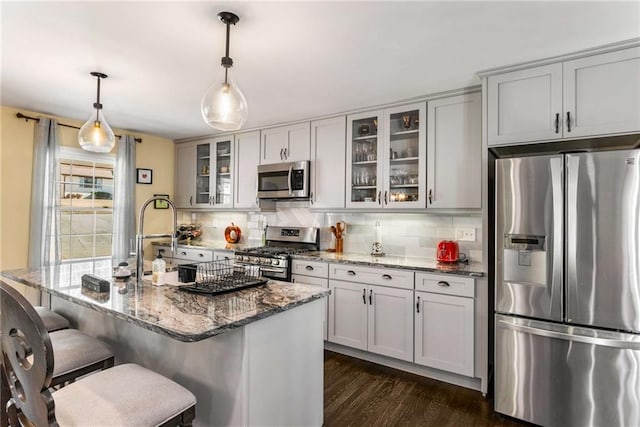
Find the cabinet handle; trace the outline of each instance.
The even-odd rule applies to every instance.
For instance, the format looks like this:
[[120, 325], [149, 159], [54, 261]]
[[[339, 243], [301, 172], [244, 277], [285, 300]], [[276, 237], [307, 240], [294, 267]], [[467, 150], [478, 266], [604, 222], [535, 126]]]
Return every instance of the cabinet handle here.
[[288, 158], [288, 148], [284, 148], [284, 159], [287, 160]]
[[379, 205], [381, 205], [382, 201], [381, 196], [381, 191], [378, 192], [378, 197], [377, 197]]
[[281, 148], [280, 153], [280, 159], [283, 160], [283, 148]]
[[566, 116], [567, 114], [567, 132], [571, 132], [571, 119], [570, 112], [567, 111]]
[[314, 270], [313, 266], [308, 265], [304, 267], [306, 268], [305, 269], [309, 271], [313, 271]]
[[428, 198], [429, 204], [432, 204], [432, 189], [429, 189]]
[[314, 201], [314, 194], [312, 191], [310, 194], [310, 204], [313, 205]]
[[215, 205], [216, 203], [215, 196], [212, 196], [212, 205]]
[[385, 189], [384, 196], [384, 204], [386, 205], [388, 204], [387, 197], [387, 193], [388, 193]]
[[419, 313], [420, 313], [420, 296], [418, 296], [417, 299], [416, 308], [416, 312]]
[[356, 272], [352, 270], [348, 270], [350, 271], [347, 271], [347, 274], [351, 276], [355, 276], [356, 274]]
[[182, 250], [181, 255], [187, 255], [187, 254], [184, 250], [183, 252]]
[[440, 281], [436, 284], [438, 284], [438, 286], [445, 287], [450, 287], [450, 284], [448, 282], [444, 281]]
[[560, 114], [558, 113], [556, 113], [555, 118], [555, 133], [558, 134], [559, 132], [559, 120]]
[[191, 206], [193, 205], [192, 200], [193, 200], [193, 196], [190, 196], [189, 203]]
[[373, 291], [371, 290], [370, 289], [369, 300], [369, 304], [372, 305], [372, 295]]
[[392, 278], [393, 277], [388, 274], [384, 274], [383, 273], [382, 278], [386, 280], [391, 280]]
[[363, 288], [363, 296], [362, 294], [363, 300], [363, 302], [366, 306], [366, 288]]

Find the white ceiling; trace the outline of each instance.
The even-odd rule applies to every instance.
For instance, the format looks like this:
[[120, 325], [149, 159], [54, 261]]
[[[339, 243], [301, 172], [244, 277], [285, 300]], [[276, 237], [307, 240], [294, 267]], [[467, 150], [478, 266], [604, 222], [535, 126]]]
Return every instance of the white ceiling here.
[[1, 2], [1, 104], [85, 121], [89, 117], [95, 97], [95, 80], [88, 72], [100, 71], [110, 75], [101, 88], [106, 119], [114, 127], [153, 134], [173, 139], [216, 133], [204, 123], [200, 111], [201, 96], [218, 75], [220, 58], [224, 52], [224, 26], [216, 18], [218, 11], [229, 10], [240, 15], [240, 22], [231, 29], [231, 51], [236, 77], [249, 105], [249, 117], [245, 129], [326, 115], [479, 84], [475, 71], [557, 55], [640, 36], [640, 1], [622, 2], [521, 2], [214, 2], [169, 1], [161, 2], [25, 2]]

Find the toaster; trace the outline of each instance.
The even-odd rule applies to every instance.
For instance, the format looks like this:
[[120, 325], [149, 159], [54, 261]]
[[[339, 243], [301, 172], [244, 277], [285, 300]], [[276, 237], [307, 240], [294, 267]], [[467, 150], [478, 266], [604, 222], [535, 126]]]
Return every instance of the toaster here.
[[457, 262], [459, 258], [459, 251], [458, 242], [454, 241], [445, 240], [438, 243], [437, 252], [437, 262]]

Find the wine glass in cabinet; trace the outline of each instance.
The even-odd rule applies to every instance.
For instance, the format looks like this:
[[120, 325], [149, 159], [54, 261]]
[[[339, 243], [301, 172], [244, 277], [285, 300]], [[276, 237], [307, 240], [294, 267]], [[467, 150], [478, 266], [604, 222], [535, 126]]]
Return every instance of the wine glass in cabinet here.
[[382, 121], [380, 112], [367, 112], [348, 116], [347, 131], [347, 207], [356, 208], [371, 208], [382, 207], [381, 194], [381, 179], [382, 165], [379, 161], [379, 156], [381, 149], [379, 136], [381, 131], [380, 126]]

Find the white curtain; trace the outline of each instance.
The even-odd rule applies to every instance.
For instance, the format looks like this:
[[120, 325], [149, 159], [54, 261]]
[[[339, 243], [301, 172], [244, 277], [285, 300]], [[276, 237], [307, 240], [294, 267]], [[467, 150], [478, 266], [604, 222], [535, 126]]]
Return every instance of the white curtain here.
[[58, 181], [60, 174], [60, 148], [57, 121], [41, 117], [35, 127], [34, 138], [34, 149], [32, 179], [28, 266], [33, 269], [58, 263], [60, 259], [60, 239], [59, 235], [60, 225], [59, 205], [60, 201], [60, 187]]
[[135, 193], [136, 171], [136, 143], [134, 137], [129, 135], [123, 135], [119, 142], [116, 160], [114, 179], [113, 222], [113, 237], [112, 244], [113, 260], [116, 264], [126, 260], [131, 252], [135, 249]]

